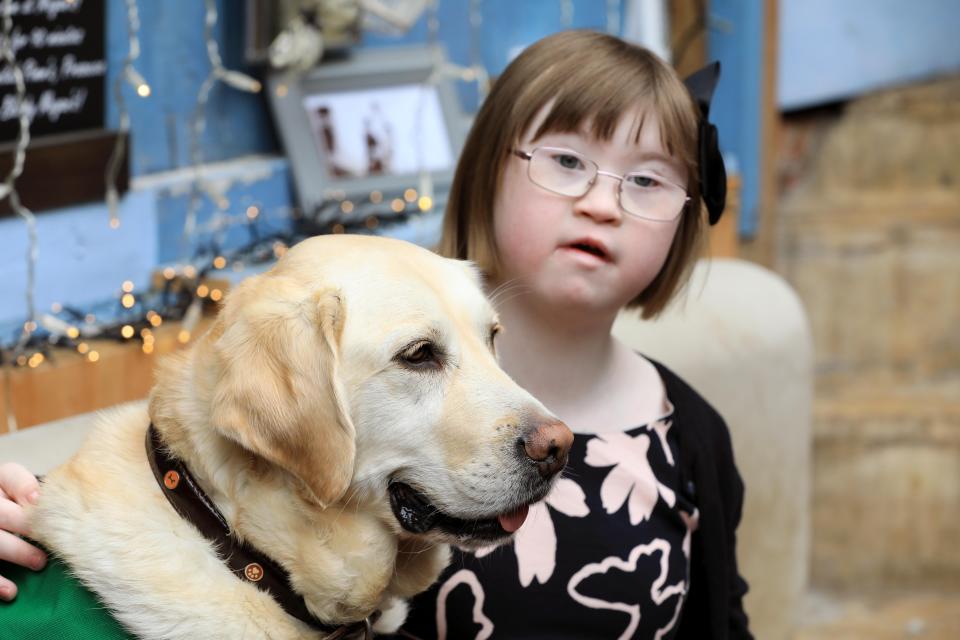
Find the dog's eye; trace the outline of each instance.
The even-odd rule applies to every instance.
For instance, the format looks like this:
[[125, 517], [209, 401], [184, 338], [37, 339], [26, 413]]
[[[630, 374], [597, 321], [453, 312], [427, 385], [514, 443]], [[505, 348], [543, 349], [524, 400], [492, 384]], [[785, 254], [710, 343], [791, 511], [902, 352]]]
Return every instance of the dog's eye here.
[[495, 324], [491, 326], [489, 338], [489, 344], [491, 351], [495, 351], [495, 338], [500, 332], [502, 328], [500, 324]]
[[438, 368], [442, 365], [442, 355], [438, 347], [432, 342], [425, 341], [414, 344], [409, 348], [398, 354], [398, 360], [404, 365], [415, 369]]

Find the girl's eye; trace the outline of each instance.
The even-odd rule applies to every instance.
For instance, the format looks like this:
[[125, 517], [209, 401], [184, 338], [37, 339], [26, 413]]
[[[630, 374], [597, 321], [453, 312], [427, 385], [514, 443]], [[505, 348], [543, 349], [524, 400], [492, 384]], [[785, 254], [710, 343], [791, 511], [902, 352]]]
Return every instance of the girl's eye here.
[[438, 347], [434, 344], [430, 342], [424, 341], [398, 354], [397, 359], [404, 365], [410, 368], [419, 369], [439, 368], [441, 365], [441, 355]]
[[628, 176], [629, 185], [640, 187], [645, 189], [649, 189], [661, 186], [661, 184], [656, 178], [646, 174], [632, 174]]
[[570, 170], [575, 170], [583, 168], [583, 162], [576, 156], [568, 154], [557, 154], [552, 157], [562, 168]]

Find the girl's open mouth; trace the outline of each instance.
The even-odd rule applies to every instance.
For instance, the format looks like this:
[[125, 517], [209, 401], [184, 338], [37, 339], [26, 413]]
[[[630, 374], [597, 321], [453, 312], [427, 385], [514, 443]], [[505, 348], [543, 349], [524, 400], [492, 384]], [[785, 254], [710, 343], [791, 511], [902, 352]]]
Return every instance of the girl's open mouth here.
[[562, 248], [573, 251], [584, 253], [606, 262], [611, 261], [611, 257], [604, 246], [598, 243], [587, 240], [579, 240], [562, 246]]

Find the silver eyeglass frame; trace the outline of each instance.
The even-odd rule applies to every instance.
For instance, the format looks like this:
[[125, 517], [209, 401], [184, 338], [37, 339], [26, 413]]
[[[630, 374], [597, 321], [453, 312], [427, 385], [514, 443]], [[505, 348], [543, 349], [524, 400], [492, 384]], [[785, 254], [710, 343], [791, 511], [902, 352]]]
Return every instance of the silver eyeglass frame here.
[[[634, 213], [623, 207], [621, 200], [624, 179], [634, 173], [620, 175], [600, 169], [596, 162], [571, 149], [555, 147], [535, 147], [532, 151], [528, 152], [521, 149], [512, 148], [511, 153], [524, 160], [528, 161], [527, 170], [527, 178], [534, 184], [552, 193], [566, 197], [576, 199], [585, 196], [595, 184], [598, 176], [602, 175], [618, 180], [617, 201], [618, 206], [623, 213], [629, 216], [654, 222], [673, 222], [682, 215], [691, 200], [686, 188], [670, 180], [658, 175], [657, 179], [662, 182], [673, 186], [687, 194], [679, 210], [672, 218], [666, 219], [649, 217]], [[569, 153], [588, 161], [596, 167], [596, 175], [588, 184], [587, 190], [579, 196], [564, 194], [544, 186], [530, 176], [530, 162], [533, 157], [533, 153], [539, 150], [554, 151]]]

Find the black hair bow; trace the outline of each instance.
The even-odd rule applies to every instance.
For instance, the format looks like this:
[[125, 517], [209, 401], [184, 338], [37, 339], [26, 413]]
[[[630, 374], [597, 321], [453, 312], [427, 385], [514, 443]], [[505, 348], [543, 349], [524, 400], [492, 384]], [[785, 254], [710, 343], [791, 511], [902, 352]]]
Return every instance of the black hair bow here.
[[698, 131], [699, 177], [702, 197], [707, 208], [711, 225], [716, 224], [724, 210], [726, 199], [727, 183], [725, 167], [719, 147], [717, 127], [708, 121], [710, 103], [720, 75], [720, 62], [715, 61], [694, 73], [683, 81], [698, 106], [701, 114]]

